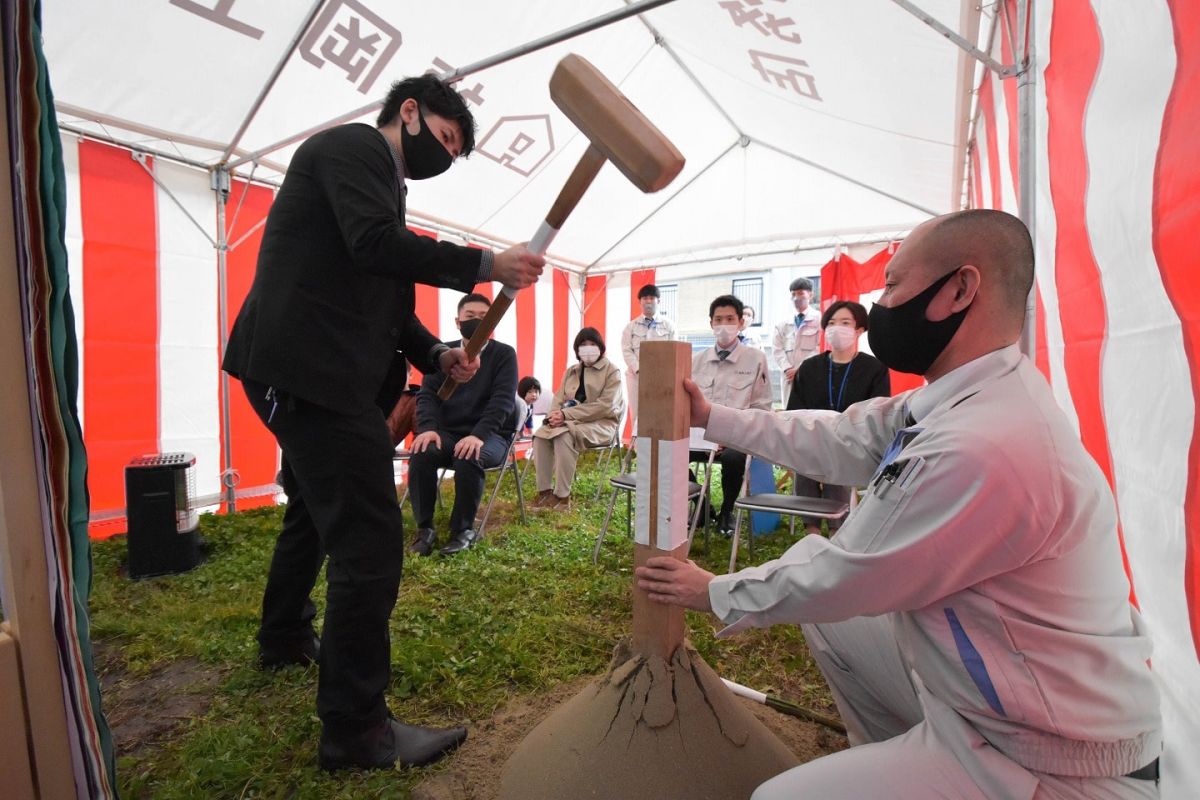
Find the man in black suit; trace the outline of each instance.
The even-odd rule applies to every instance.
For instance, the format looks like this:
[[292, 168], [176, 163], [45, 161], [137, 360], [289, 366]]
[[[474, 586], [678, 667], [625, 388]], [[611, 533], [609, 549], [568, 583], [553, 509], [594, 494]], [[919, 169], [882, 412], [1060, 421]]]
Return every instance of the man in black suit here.
[[[495, 254], [418, 236], [404, 226], [406, 180], [437, 176], [474, 146], [474, 119], [460, 95], [436, 77], [422, 75], [393, 85], [374, 127], [362, 123], [339, 126], [314, 135], [297, 149], [268, 217], [253, 284], [231, 332], [222, 368], [242, 381], [250, 403], [277, 440], [283, 453], [282, 477], [289, 500], [267, 580], [259, 638], [261, 663], [266, 667], [319, 662], [317, 709], [323, 725], [318, 758], [325, 769], [431, 764], [466, 738], [465, 728], [437, 729], [404, 725], [392, 718], [383, 696], [390, 677], [389, 618], [396, 600], [403, 559], [403, 534], [392, 469], [393, 447], [384, 417], [397, 400], [387, 376], [405, 373], [398, 353], [425, 373], [448, 373], [459, 381], [470, 380], [480, 363], [438, 341], [414, 315], [415, 282], [469, 291], [479, 281], [495, 281], [522, 288], [536, 281], [544, 261], [520, 245]], [[326, 556], [328, 560], [325, 623], [319, 646], [311, 623], [316, 611], [309, 596]]]
[[[418, 530], [409, 548], [410, 553], [430, 555], [437, 539], [433, 524], [438, 469], [448, 467], [454, 468], [455, 496], [450, 522], [451, 540], [440, 552], [449, 556], [472, 547], [479, 538], [474, 523], [485, 485], [484, 469], [498, 466], [504, 458], [517, 424], [514, 413], [517, 367], [515, 350], [505, 343], [489, 340], [480, 355], [481, 367], [470, 383], [458, 388], [448, 401], [441, 401], [437, 394], [446, 379], [440, 374], [426, 375], [417, 399], [416, 422], [408, 478], [414, 513]], [[487, 297], [475, 293], [464, 296], [458, 303], [456, 323], [465, 340], [471, 337], [492, 304]]]

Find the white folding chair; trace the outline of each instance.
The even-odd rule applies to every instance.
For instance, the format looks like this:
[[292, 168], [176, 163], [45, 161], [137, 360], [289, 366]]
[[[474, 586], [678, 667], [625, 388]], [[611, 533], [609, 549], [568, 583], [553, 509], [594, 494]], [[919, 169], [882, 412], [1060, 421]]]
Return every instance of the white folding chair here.
[[[844, 518], [850, 510], [851, 502], [773, 493], [748, 494], [751, 456], [747, 455], [746, 467], [741, 496], [735, 503], [735, 521], [729, 566], [729, 573], [735, 572], [743, 516], [744, 512], [761, 511], [789, 516], [790, 531], [794, 534], [796, 517], [810, 517], [834, 521]], [[748, 528], [748, 548], [753, 558], [753, 524]]]

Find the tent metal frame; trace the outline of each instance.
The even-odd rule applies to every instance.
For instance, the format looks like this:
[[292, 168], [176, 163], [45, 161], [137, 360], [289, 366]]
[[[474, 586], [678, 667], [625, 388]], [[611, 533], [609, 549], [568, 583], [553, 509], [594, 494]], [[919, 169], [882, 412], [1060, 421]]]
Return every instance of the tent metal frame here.
[[[1001, 64], [908, 0], [891, 0], [897, 5], [916, 17], [953, 43], [975, 60], [994, 72], [999, 79], [1017, 79], [1018, 125], [1018, 171], [1019, 203], [1018, 216], [1034, 238], [1036, 219], [1035, 193], [1028, 189], [1036, 185], [1036, 160], [1032, 152], [1035, 132], [1035, 91], [1036, 75], [1033, 41], [1034, 19], [1032, 13], [1032, 0], [1015, 0], [1017, 18], [1015, 26], [1008, 20], [1011, 50], [1016, 63], [1009, 65]], [[1025, 321], [1020, 339], [1020, 348], [1026, 356], [1033, 358], [1036, 350], [1036, 281], [1027, 296]], [[989, 39], [989, 50], [995, 33], [1000, 14], [1009, 15], [1007, 0], [997, 0], [994, 7], [997, 15]], [[972, 131], [967, 140], [974, 141], [973, 130], [980, 111], [978, 104], [970, 123]], [[965, 161], [965, 153], [960, 155], [960, 161]], [[966, 167], [963, 163], [957, 171]]]

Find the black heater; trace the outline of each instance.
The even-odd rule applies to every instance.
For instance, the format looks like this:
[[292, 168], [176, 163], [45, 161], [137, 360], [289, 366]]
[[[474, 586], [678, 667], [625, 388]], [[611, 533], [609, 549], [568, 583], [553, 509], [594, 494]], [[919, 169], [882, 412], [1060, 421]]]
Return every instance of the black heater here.
[[135, 579], [187, 571], [198, 565], [202, 559], [198, 527], [198, 512], [193, 509], [195, 457], [189, 453], [165, 453], [136, 457], [125, 468], [125, 490], [128, 527], [127, 551], [129, 576]]

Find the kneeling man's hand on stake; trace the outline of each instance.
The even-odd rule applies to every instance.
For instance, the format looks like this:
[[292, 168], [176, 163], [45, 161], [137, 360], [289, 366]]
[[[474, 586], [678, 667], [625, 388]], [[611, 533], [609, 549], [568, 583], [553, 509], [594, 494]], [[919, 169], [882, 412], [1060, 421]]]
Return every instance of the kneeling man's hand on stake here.
[[676, 605], [700, 611], [711, 612], [708, 588], [715, 575], [699, 567], [691, 560], [684, 562], [671, 557], [655, 557], [647, 560], [645, 565], [636, 569], [639, 587], [647, 592], [650, 599], [656, 602]]
[[688, 377], [683, 380], [683, 386], [689, 397], [692, 427], [706, 428], [708, 424], [711, 410], [711, 405], [704, 396], [698, 385]]

